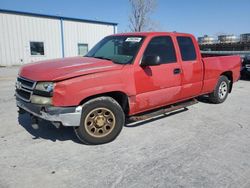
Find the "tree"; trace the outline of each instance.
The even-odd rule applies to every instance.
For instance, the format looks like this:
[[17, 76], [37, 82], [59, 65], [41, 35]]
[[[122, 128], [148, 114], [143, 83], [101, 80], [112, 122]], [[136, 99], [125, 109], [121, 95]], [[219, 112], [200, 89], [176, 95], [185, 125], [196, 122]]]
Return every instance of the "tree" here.
[[151, 26], [155, 24], [153, 22], [150, 18], [150, 16], [154, 11], [156, 7], [156, 0], [129, 0], [131, 7], [131, 14], [129, 17], [129, 27], [132, 32], [150, 31], [154, 28]]

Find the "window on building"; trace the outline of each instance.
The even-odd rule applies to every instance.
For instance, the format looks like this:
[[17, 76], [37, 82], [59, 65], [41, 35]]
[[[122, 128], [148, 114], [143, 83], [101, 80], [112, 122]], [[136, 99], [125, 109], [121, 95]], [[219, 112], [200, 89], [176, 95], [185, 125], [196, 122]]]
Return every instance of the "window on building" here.
[[30, 42], [30, 51], [31, 55], [44, 55], [44, 43], [42, 42]]
[[189, 61], [196, 60], [196, 53], [194, 45], [192, 39], [189, 37], [177, 37], [177, 39], [180, 50], [183, 62], [184, 61]]
[[159, 37], [156, 37], [151, 40], [146, 49], [144, 53], [144, 57], [153, 55], [154, 57], [155, 55], [160, 57], [160, 63], [163, 64], [168, 63], [172, 63], [176, 62], [176, 55], [174, 46], [171, 37], [167, 36], [163, 36]]
[[88, 52], [88, 44], [78, 43], [78, 55], [83, 56], [87, 54]]

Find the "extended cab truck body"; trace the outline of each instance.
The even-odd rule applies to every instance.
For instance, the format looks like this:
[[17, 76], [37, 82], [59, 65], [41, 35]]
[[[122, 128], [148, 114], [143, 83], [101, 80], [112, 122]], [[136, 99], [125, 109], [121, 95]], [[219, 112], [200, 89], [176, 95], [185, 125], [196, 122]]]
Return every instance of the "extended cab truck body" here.
[[21, 68], [16, 82], [16, 93], [17, 105], [21, 111], [26, 111], [34, 117], [48, 120], [56, 125], [60, 123], [65, 126], [73, 126], [77, 136], [82, 142], [90, 144], [99, 144], [111, 141], [119, 134], [125, 122], [125, 118], [138, 114], [203, 95], [208, 93], [210, 102], [217, 103], [223, 103], [231, 91], [234, 82], [238, 80], [240, 75], [241, 60], [239, 56], [229, 56], [202, 58], [196, 39], [191, 34], [158, 32], [151, 32], [147, 33], [136, 33], [118, 34], [106, 37], [102, 40], [84, 57], [77, 57], [44, 61], [26, 65]]

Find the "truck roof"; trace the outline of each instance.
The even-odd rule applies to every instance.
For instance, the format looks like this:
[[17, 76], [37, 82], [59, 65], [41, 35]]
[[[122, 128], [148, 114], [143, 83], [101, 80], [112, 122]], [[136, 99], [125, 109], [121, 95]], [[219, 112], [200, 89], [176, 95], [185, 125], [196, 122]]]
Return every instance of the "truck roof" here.
[[165, 34], [175, 36], [179, 35], [186, 36], [194, 36], [191, 34], [186, 33], [172, 32], [129, 32], [127, 33], [120, 33], [112, 35], [113, 36], [152, 36], [167, 35]]

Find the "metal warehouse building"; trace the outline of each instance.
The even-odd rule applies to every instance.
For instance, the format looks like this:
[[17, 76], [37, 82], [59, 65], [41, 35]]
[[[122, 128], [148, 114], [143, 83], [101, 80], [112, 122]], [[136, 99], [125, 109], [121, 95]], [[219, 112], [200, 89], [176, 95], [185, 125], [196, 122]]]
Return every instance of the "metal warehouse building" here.
[[38, 14], [5, 10], [0, 10], [0, 66], [4, 66], [19, 65], [35, 61], [72, 56], [83, 55], [99, 41], [99, 40], [108, 35], [116, 33], [117, 29], [117, 24], [108, 22], [97, 21], [56, 16]]

